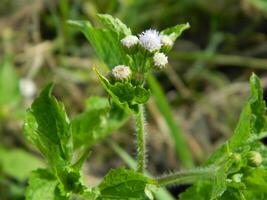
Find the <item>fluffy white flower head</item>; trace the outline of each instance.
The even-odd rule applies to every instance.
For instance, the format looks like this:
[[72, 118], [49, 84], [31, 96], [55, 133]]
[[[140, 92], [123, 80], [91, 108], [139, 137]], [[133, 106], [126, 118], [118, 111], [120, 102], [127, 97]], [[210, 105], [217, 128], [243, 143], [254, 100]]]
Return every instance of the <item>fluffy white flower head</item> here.
[[35, 83], [30, 79], [21, 79], [19, 82], [19, 86], [21, 94], [25, 97], [27, 98], [31, 98], [35, 95], [37, 90], [36, 87]]
[[128, 48], [132, 47], [138, 44], [139, 42], [139, 41], [138, 37], [137, 37], [133, 35], [128, 35], [130, 36], [127, 36], [121, 40], [121, 42], [123, 45], [124, 46]]
[[140, 44], [146, 49], [151, 52], [155, 51], [160, 49], [162, 44], [161, 43], [161, 39], [158, 31], [151, 29], [150, 29], [143, 32], [139, 35]]
[[128, 66], [124, 65], [119, 65], [115, 67], [112, 70], [112, 74], [116, 79], [121, 80], [126, 79], [130, 76], [131, 72], [130, 68]]
[[159, 68], [161, 69], [162, 68], [166, 66], [168, 62], [168, 57], [163, 53], [155, 53], [153, 57], [154, 65]]
[[171, 46], [169, 47], [173, 46], [173, 42], [170, 38], [170, 37], [166, 35], [162, 35], [160, 36], [161, 40], [161, 44], [164, 46]]

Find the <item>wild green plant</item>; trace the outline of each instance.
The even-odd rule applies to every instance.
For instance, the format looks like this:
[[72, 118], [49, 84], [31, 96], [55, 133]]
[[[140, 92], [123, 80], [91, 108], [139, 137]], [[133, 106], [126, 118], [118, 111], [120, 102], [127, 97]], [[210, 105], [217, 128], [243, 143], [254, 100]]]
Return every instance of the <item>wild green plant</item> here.
[[[166, 67], [168, 60], [167, 55], [176, 39], [180, 36], [183, 31], [189, 28], [188, 24], [178, 25], [159, 32], [152, 29], [147, 30], [137, 36], [133, 35], [130, 29], [119, 20], [107, 15], [97, 15], [104, 28], [97, 28], [87, 21], [68, 21], [72, 26], [83, 32], [95, 50], [100, 59], [104, 61], [111, 71], [107, 75], [103, 75], [95, 68], [96, 75], [111, 99], [96, 97], [89, 98], [86, 104], [86, 110], [81, 114], [70, 120], [65, 112], [64, 105], [51, 95], [54, 84], [47, 85], [35, 100], [27, 113], [24, 126], [26, 138], [39, 149], [47, 161], [48, 165], [47, 169], [39, 169], [33, 172], [30, 178], [26, 198], [31, 200], [60, 199], [93, 199], [100, 200], [121, 199], [138, 200], [153, 199], [158, 189], [169, 185], [194, 184], [188, 190], [180, 195], [181, 200], [201, 199], [253, 199], [262, 200], [267, 198], [266, 147], [260, 142], [266, 135], [266, 118], [265, 114], [266, 108], [259, 79], [253, 74], [250, 79], [251, 95], [242, 111], [240, 119], [232, 137], [213, 153], [203, 167], [189, 169], [157, 177], [150, 177], [146, 175], [146, 143], [145, 110], [144, 105], [149, 99], [151, 95], [150, 91], [146, 86], [146, 81], [153, 71], [158, 71]], [[137, 165], [135, 170], [123, 168], [111, 169], [97, 187], [88, 186], [83, 180], [82, 167], [90, 152], [91, 146], [119, 127], [127, 120], [130, 115], [134, 117], [136, 128], [136, 137]]]

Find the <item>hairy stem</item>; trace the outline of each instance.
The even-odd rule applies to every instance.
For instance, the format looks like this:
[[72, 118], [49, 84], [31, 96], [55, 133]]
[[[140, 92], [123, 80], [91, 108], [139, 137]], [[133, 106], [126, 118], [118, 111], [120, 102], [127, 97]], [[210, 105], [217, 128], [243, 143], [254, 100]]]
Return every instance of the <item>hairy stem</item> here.
[[136, 115], [135, 113], [136, 128], [137, 144], [137, 171], [143, 173], [144, 173], [145, 167], [145, 159], [146, 161], [145, 154], [146, 153], [145, 146], [146, 146], [145, 141], [145, 121], [144, 112], [144, 108], [142, 104], [140, 104], [139, 107], [139, 111]]
[[161, 177], [156, 179], [158, 181], [159, 185], [164, 186], [175, 184], [176, 185], [186, 184], [190, 184], [196, 182], [197, 180], [210, 179], [214, 178], [214, 176], [216, 172], [216, 168], [214, 167], [208, 167], [206, 168], [198, 168], [184, 171], [178, 172]]

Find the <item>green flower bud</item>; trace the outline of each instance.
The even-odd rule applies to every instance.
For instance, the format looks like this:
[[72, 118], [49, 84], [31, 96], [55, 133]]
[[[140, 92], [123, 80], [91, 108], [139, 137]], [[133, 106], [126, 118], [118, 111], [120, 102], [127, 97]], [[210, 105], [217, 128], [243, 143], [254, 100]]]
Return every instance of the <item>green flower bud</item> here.
[[231, 178], [233, 182], [240, 183], [242, 178], [243, 174], [238, 173], [233, 175], [232, 176]]
[[262, 157], [260, 153], [256, 151], [250, 151], [248, 154], [248, 164], [253, 167], [257, 167], [261, 165], [262, 161]]

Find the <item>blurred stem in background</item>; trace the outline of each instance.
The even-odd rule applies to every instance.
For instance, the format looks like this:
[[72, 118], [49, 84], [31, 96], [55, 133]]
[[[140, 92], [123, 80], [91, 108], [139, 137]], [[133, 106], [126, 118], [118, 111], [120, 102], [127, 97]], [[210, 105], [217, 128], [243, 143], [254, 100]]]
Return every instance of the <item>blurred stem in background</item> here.
[[164, 93], [160, 85], [156, 79], [151, 75], [149, 75], [147, 79], [148, 84], [152, 92], [155, 99], [157, 105], [161, 113], [164, 117], [166, 123], [169, 129], [170, 136], [173, 138], [175, 144], [175, 148], [180, 160], [183, 167], [189, 168], [193, 166], [193, 159], [185, 138], [180, 128], [177, 126], [168, 101], [164, 94]]

